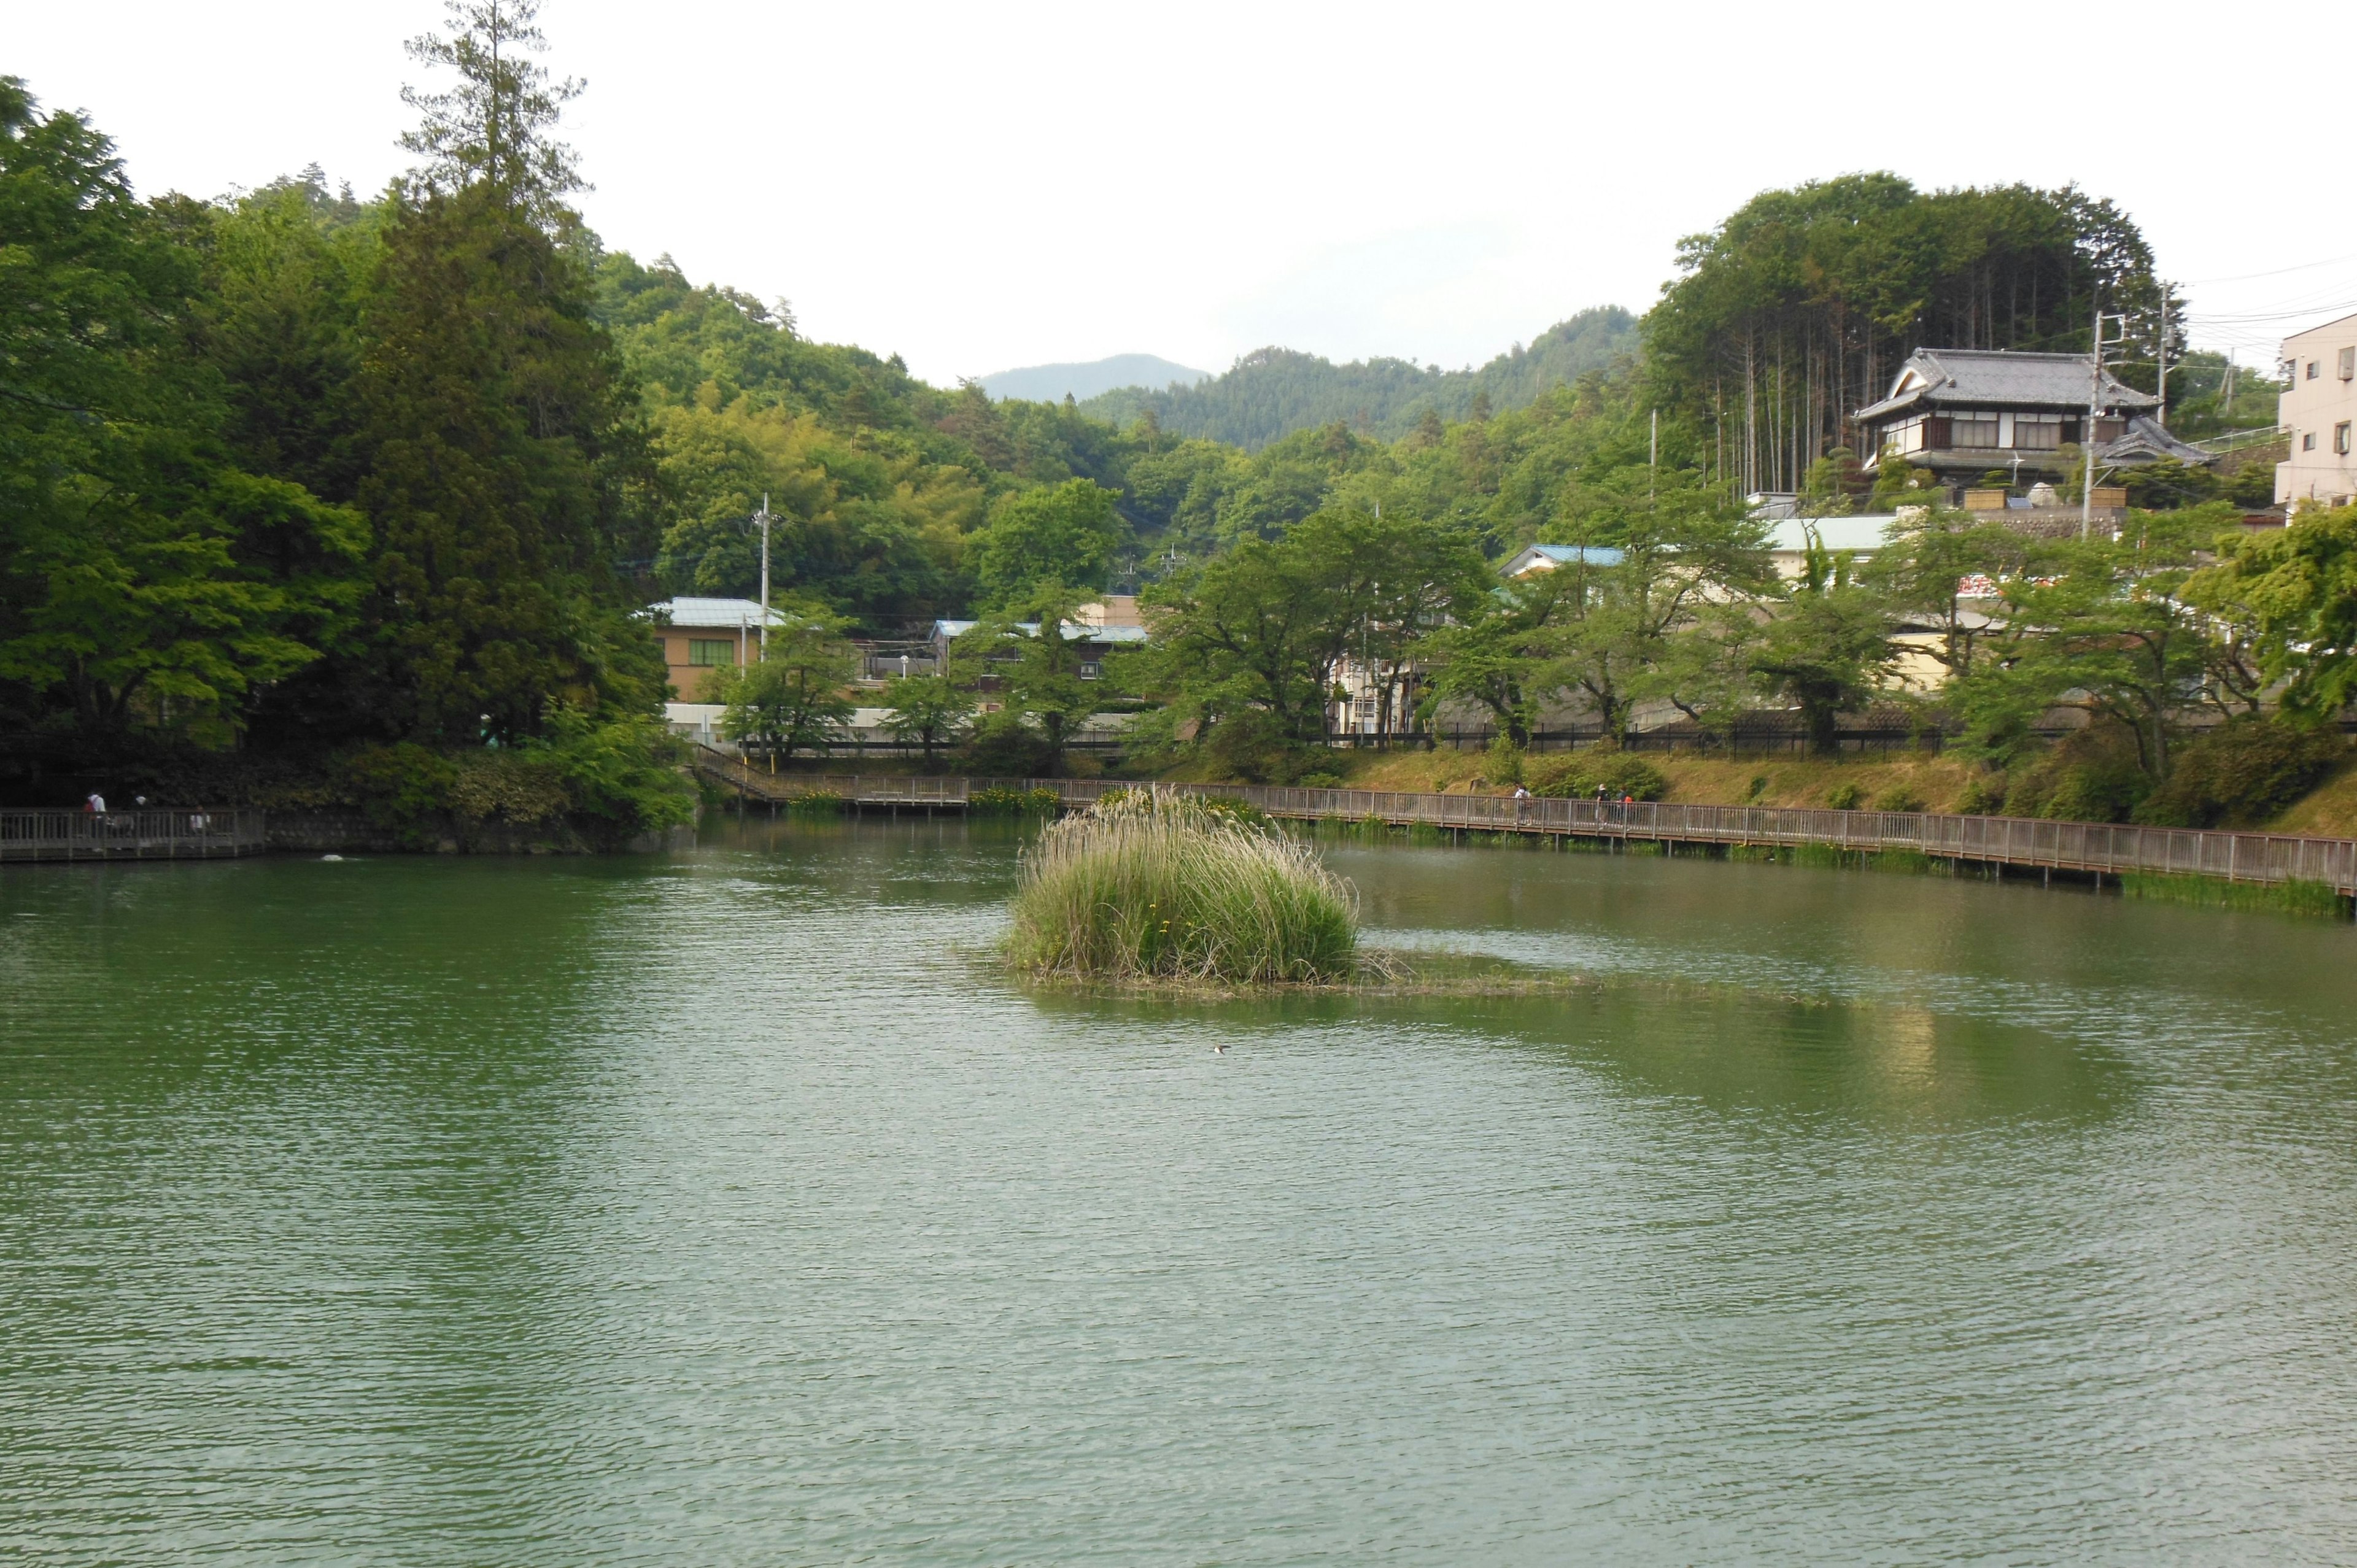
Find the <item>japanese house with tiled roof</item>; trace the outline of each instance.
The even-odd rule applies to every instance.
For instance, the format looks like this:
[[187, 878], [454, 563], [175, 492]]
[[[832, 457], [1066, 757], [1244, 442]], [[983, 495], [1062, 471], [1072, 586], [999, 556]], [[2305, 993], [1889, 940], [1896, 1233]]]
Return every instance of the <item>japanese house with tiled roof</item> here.
[[[1900, 368], [1887, 397], [1854, 414], [1869, 470], [1887, 459], [1931, 470], [1943, 481], [1972, 480], [1995, 468], [2012, 469], [2028, 480], [2045, 473], [2059, 477], [2066, 465], [2060, 449], [2093, 444], [2099, 461], [2110, 467], [2138, 467], [2168, 456], [2187, 463], [2207, 462], [2210, 456], [2171, 436], [2148, 413], [2158, 401], [2104, 371], [2098, 392], [2089, 355], [1942, 349], [1915, 350]], [[2098, 411], [2088, 431], [2091, 402]]]

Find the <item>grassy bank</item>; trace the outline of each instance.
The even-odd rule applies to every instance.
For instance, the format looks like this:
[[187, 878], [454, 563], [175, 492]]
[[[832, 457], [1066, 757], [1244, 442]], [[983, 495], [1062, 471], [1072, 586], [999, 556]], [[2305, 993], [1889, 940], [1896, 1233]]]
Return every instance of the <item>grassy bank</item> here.
[[[1663, 800], [1682, 803], [1820, 807], [1843, 785], [1856, 786], [1861, 806], [1903, 800], [1921, 802], [1915, 809], [1953, 812], [1977, 774], [1967, 763], [1932, 753], [1889, 753], [1835, 759], [1787, 757], [1729, 757], [1666, 752], [1638, 753], [1669, 780]], [[1334, 768], [1349, 787], [1410, 791], [1509, 793], [1512, 787], [1490, 779], [1495, 766], [1484, 751], [1336, 752]]]

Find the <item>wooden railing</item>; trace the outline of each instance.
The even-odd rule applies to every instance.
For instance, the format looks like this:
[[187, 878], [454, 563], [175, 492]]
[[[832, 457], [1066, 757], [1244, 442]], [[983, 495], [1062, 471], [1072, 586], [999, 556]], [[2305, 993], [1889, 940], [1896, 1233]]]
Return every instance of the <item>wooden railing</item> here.
[[265, 848], [265, 818], [260, 808], [151, 808], [94, 813], [84, 811], [0, 811], [0, 861], [217, 858], [257, 853]]
[[2251, 883], [2310, 882], [2357, 895], [2357, 840], [1922, 812], [1674, 804], [1242, 785], [1144, 785], [1129, 781], [759, 773], [715, 752], [705, 770], [768, 801], [821, 791], [858, 806], [963, 809], [972, 793], [985, 789], [1052, 790], [1065, 805], [1085, 804], [1110, 789], [1161, 788], [1247, 801], [1273, 817], [1297, 820], [1378, 821], [1388, 826], [1657, 842], [1764, 845], [1823, 844], [1859, 852], [1912, 852], [1928, 857], [2000, 865], [2105, 874], [2190, 874]]

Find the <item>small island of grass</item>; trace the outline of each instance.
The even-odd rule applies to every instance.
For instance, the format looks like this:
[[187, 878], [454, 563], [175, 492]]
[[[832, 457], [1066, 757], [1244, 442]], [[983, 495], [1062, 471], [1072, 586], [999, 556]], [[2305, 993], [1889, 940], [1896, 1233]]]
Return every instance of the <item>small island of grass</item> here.
[[1203, 800], [1164, 791], [1115, 794], [1049, 825], [1025, 854], [1005, 955], [1017, 969], [1047, 978], [1133, 982], [1177, 981], [1252, 985], [1349, 982], [1358, 972], [1358, 900], [1352, 885], [1326, 868], [1311, 847]]

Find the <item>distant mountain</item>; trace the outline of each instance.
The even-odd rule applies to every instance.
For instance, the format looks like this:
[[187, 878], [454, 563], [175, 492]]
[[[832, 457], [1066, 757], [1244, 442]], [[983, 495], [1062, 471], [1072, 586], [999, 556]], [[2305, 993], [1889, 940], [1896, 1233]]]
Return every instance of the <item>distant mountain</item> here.
[[1083, 402], [1084, 412], [1126, 425], [1150, 410], [1168, 433], [1231, 442], [1255, 450], [1297, 430], [1339, 422], [1384, 438], [1397, 438], [1415, 427], [1428, 410], [1446, 421], [1467, 418], [1478, 395], [1486, 392], [1492, 411], [1527, 405], [1544, 392], [1604, 367], [1637, 348], [1636, 319], [1618, 306], [1584, 310], [1480, 367], [1450, 371], [1386, 357], [1337, 366], [1321, 357], [1273, 347], [1244, 356], [1226, 373], [1200, 384], [1159, 390], [1121, 385]]
[[1046, 365], [1006, 371], [980, 378], [980, 384], [992, 398], [1059, 403], [1068, 394], [1084, 402], [1118, 388], [1159, 388], [1174, 384], [1189, 387], [1211, 378], [1211, 373], [1188, 368], [1149, 354], [1122, 354], [1089, 363]]

